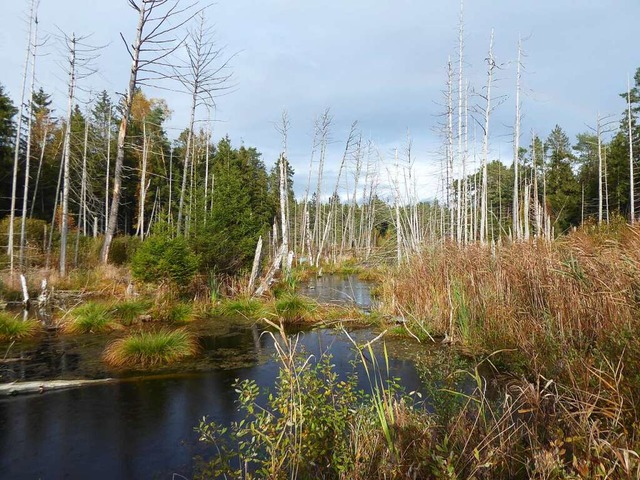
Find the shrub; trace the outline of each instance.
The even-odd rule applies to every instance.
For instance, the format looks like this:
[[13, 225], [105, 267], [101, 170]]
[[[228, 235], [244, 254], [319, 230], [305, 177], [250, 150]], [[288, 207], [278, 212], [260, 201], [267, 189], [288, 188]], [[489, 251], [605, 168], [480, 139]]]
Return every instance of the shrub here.
[[182, 330], [171, 331], [163, 329], [156, 332], [139, 332], [115, 341], [106, 348], [104, 356], [105, 361], [110, 365], [117, 368], [130, 367], [144, 368], [174, 363], [195, 354], [198, 348], [197, 343], [193, 336]]
[[152, 283], [169, 282], [182, 287], [187, 286], [193, 277], [198, 267], [198, 258], [191, 250], [184, 237], [172, 238], [167, 234], [159, 233], [149, 237], [140, 245], [132, 259], [132, 271], [135, 278], [144, 282]]
[[10, 341], [29, 337], [35, 334], [39, 329], [39, 324], [35, 321], [31, 320], [23, 321], [8, 314], [0, 311], [0, 341]]
[[89, 302], [73, 309], [70, 313], [71, 319], [63, 325], [63, 330], [67, 333], [100, 333], [120, 328], [120, 325], [113, 321], [112, 317], [113, 313], [107, 306], [101, 303], [93, 302]]
[[131, 261], [140, 245], [141, 245], [141, 240], [135, 236], [122, 236], [114, 238], [109, 251], [109, 262], [116, 265], [123, 265], [127, 264]]

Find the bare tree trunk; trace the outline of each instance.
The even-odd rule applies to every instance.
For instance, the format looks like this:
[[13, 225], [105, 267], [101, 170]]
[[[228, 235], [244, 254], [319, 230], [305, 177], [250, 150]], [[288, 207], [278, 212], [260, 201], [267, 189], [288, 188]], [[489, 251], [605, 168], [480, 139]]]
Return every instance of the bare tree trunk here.
[[47, 123], [44, 128], [42, 141], [40, 147], [40, 151], [38, 168], [36, 176], [36, 181], [34, 187], [30, 211], [29, 218], [32, 218], [35, 206], [39, 184], [42, 168], [47, 140], [48, 130], [49, 126]]
[[147, 187], [146, 184], [147, 161], [150, 141], [147, 135], [146, 125], [146, 121], [143, 119], [143, 144], [140, 186], [138, 217], [138, 224], [136, 230], [136, 236], [140, 236], [141, 239], [144, 239], [145, 217], [145, 208]]
[[629, 79], [628, 82], [628, 90], [627, 94], [628, 100], [628, 124], [629, 146], [629, 161], [630, 193], [629, 191], [630, 199], [630, 222], [633, 226], [635, 222], [635, 197], [634, 190], [635, 186], [634, 167], [633, 144], [632, 114], [631, 109], [631, 101]]
[[185, 153], [184, 163], [183, 167], [182, 184], [179, 197], [179, 202], [177, 224], [177, 231], [179, 235], [182, 230], [182, 223], [184, 200], [185, 193], [187, 184], [186, 183], [190, 165], [191, 155], [191, 147], [193, 139], [193, 131], [195, 119], [195, 112], [197, 104], [197, 93], [194, 86], [194, 90], [192, 94], [190, 116]]
[[520, 93], [521, 83], [521, 41], [519, 38], [518, 47], [517, 74], [516, 75], [516, 115], [514, 133], [514, 155], [513, 159], [514, 173], [513, 198], [512, 217], [512, 227], [514, 239], [522, 239], [522, 230], [520, 221], [519, 196], [518, 188], [519, 186], [519, 173], [518, 169], [519, 163], [519, 150], [521, 115]]
[[489, 65], [488, 72], [488, 77], [486, 91], [486, 102], [484, 123], [483, 142], [482, 171], [481, 201], [480, 210], [480, 240], [482, 244], [486, 244], [488, 235], [488, 200], [487, 167], [488, 157], [489, 135], [490, 115], [492, 107], [491, 104], [491, 90], [493, 78], [493, 71], [495, 67], [495, 61], [493, 55], [493, 48], [494, 34], [492, 29], [490, 40], [489, 55], [487, 60]]
[[69, 202], [70, 180], [70, 156], [71, 126], [72, 114], [76, 77], [76, 37], [73, 33], [69, 47], [70, 51], [69, 70], [69, 84], [67, 112], [65, 131], [63, 162], [64, 166], [62, 204], [61, 229], [60, 244], [59, 267], [59, 272], [62, 277], [66, 276], [66, 257], [68, 230]]
[[603, 161], [602, 150], [601, 131], [600, 116], [598, 113], [597, 120], [597, 137], [598, 159], [598, 224], [602, 224], [603, 220]]
[[37, 0], [32, 0], [30, 8], [29, 19], [28, 41], [23, 72], [20, 99], [17, 122], [16, 135], [14, 147], [14, 159], [12, 181], [11, 200], [8, 237], [7, 252], [10, 263], [10, 273], [13, 277], [14, 267], [14, 226], [16, 206], [16, 200], [18, 173], [20, 144], [23, 117], [24, 101], [28, 72], [29, 58], [31, 51], [33, 26], [36, 20], [36, 14]]
[[109, 207], [110, 177], [111, 151], [111, 132], [112, 110], [110, 104], [109, 108], [109, 112], [107, 124], [107, 156], [106, 163], [105, 186], [105, 213], [104, 229], [105, 235], [108, 230]]
[[38, 31], [38, 21], [36, 16], [34, 23], [34, 30], [32, 46], [31, 78], [31, 82], [29, 98], [29, 103], [27, 111], [28, 119], [28, 125], [26, 146], [25, 165], [23, 192], [22, 212], [20, 240], [19, 261], [20, 267], [24, 272], [25, 265], [26, 225], [30, 179], [31, 144], [33, 119], [33, 98], [35, 86], [35, 73]]
[[[128, 87], [122, 102], [122, 117], [118, 134], [116, 160], [114, 168], [113, 192], [108, 222], [100, 257], [102, 263], [106, 264], [108, 260], [109, 250], [116, 231], [122, 183], [122, 174], [125, 151], [125, 143], [131, 109], [138, 80], [138, 74], [142, 71], [151, 72], [152, 76], [158, 76], [157, 68], [162, 67], [167, 57], [182, 44], [168, 37], [194, 16], [190, 16], [184, 21], [172, 24], [172, 19], [190, 9], [190, 6], [180, 9], [179, 0], [169, 5], [166, 0], [144, 0], [138, 3], [137, 0], [128, 0], [129, 4], [139, 15], [134, 42], [130, 45], [125, 43], [132, 62], [130, 72]], [[165, 13], [155, 11], [164, 7], [169, 7]], [[145, 27], [150, 27], [149, 32], [145, 32]], [[142, 58], [143, 53], [146, 57]]]

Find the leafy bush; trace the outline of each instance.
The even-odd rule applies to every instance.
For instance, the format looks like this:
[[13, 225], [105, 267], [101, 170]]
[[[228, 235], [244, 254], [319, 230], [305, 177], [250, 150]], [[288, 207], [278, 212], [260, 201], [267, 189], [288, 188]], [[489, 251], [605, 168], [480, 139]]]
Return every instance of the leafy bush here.
[[109, 252], [109, 262], [116, 265], [124, 265], [130, 262], [141, 244], [139, 237], [131, 236], [121, 236], [113, 239]]
[[179, 286], [187, 286], [196, 272], [198, 265], [198, 258], [191, 250], [185, 239], [181, 237], [172, 238], [167, 234], [161, 233], [150, 236], [140, 245], [132, 259], [132, 271], [135, 278], [144, 282], [151, 283], [169, 282]]

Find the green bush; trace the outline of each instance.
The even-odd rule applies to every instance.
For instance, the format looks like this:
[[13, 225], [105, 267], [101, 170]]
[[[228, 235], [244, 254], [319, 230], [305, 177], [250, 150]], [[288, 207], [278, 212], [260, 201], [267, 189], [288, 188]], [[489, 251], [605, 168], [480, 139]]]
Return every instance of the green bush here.
[[130, 262], [141, 244], [140, 238], [133, 236], [121, 236], [113, 239], [109, 252], [109, 262], [115, 265], [124, 265]]
[[148, 237], [137, 250], [132, 259], [132, 272], [135, 278], [144, 282], [151, 283], [169, 282], [181, 286], [187, 286], [196, 272], [198, 265], [198, 258], [192, 251], [183, 237], [171, 238], [168, 234], [160, 233]]

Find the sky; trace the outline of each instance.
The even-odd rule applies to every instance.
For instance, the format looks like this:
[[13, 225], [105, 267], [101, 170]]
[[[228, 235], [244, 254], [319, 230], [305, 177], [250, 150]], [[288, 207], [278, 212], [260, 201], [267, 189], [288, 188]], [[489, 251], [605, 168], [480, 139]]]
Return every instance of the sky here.
[[[329, 107], [333, 118], [326, 170], [326, 188], [331, 191], [351, 123], [356, 120], [364, 139], [371, 142], [383, 160], [382, 177], [392, 175], [396, 147], [402, 152], [410, 136], [419, 197], [430, 198], [437, 194], [443, 140], [439, 125], [443, 122], [448, 57], [457, 62], [460, 4], [458, 0], [326, 0], [320, 3], [303, 0], [219, 0], [205, 11], [208, 23], [215, 27], [217, 41], [231, 59], [233, 88], [215, 101], [213, 137], [229, 135], [233, 144], [257, 147], [268, 167], [275, 162], [282, 147], [282, 139], [275, 127], [285, 109], [291, 122], [287, 151], [295, 172], [295, 192], [301, 196], [307, 184], [315, 118]], [[523, 38], [522, 107], [522, 145], [529, 145], [532, 130], [544, 137], [559, 123], [571, 138], [595, 125], [597, 114], [619, 119], [626, 106], [618, 94], [627, 89], [627, 80], [640, 65], [637, 30], [640, 13], [640, 0], [466, 0], [464, 7], [464, 75], [473, 91], [480, 92], [486, 83], [486, 60], [491, 30], [495, 36], [494, 53], [499, 67], [493, 89], [498, 104], [491, 119], [491, 157], [511, 162], [515, 104], [515, 79], [518, 38]], [[130, 62], [119, 33], [131, 40], [138, 19], [126, 0], [41, 0], [39, 8], [39, 30], [48, 39], [36, 66], [37, 85], [53, 96], [56, 113], [64, 116], [66, 87], [62, 50], [55, 37], [61, 32], [91, 35], [89, 42], [104, 46], [95, 62], [97, 73], [81, 81], [80, 101], [87, 102], [104, 88], [113, 95], [126, 89]], [[0, 82], [16, 103], [19, 95], [27, 35], [27, 1], [0, 0], [3, 24], [0, 34]], [[164, 97], [173, 113], [166, 128], [172, 138], [188, 125], [189, 96], [177, 92], [144, 88], [149, 97]], [[470, 120], [469, 132], [471, 152], [475, 135], [480, 153], [480, 132]], [[470, 107], [480, 100], [477, 94], [470, 96]], [[205, 121], [207, 111], [198, 111], [198, 120]]]

